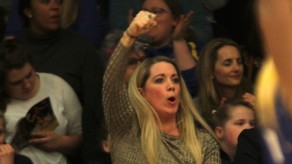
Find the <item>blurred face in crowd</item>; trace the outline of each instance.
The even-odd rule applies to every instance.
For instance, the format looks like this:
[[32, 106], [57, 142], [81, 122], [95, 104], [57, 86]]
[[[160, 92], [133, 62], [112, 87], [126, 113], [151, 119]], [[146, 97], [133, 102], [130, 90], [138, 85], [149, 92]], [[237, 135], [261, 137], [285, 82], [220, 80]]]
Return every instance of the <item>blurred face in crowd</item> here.
[[29, 18], [32, 31], [38, 34], [45, 34], [48, 32], [58, 30], [60, 27], [61, 16], [62, 8], [62, 4], [63, 0], [31, 0], [31, 7], [24, 10], [25, 14]]
[[181, 90], [180, 85], [180, 81], [179, 77], [175, 68], [172, 64], [165, 62], [159, 62], [151, 66], [150, 71], [150, 75], [145, 84], [145, 88], [139, 88], [140, 91], [142, 95], [152, 106], [156, 111], [161, 120], [166, 119], [171, 117], [175, 117], [178, 110], [180, 99], [180, 92]]
[[31, 98], [36, 95], [37, 92], [39, 88], [39, 79], [34, 69], [31, 64], [27, 63], [26, 63], [23, 68], [19, 69], [13, 69], [7, 72], [6, 87], [6, 91], [11, 98], [19, 99], [22, 100], [26, 100]]
[[235, 47], [230, 45], [226, 45], [218, 50], [217, 55], [217, 59], [215, 63], [214, 70], [214, 75], [215, 81], [219, 84], [223, 86], [238, 86], [241, 82], [243, 75], [244, 68], [243, 67], [243, 63], [239, 50]]
[[124, 77], [125, 82], [128, 84], [129, 81], [131, 76], [137, 67], [143, 60], [145, 55], [143, 50], [132, 50], [128, 64], [126, 70]]
[[222, 150], [227, 149], [232, 152], [235, 152], [236, 150], [237, 145], [238, 141], [237, 140], [240, 133], [245, 129], [249, 129], [255, 127], [255, 120], [254, 111], [251, 109], [245, 106], [239, 105], [241, 106], [235, 106], [230, 108], [228, 114], [229, 112], [229, 117], [222, 127], [216, 127], [215, 129], [215, 133], [218, 138], [219, 138], [221, 146], [224, 148]]
[[174, 28], [177, 24], [177, 20], [173, 17], [172, 13], [167, 5], [164, 1], [165, 0], [145, 0], [142, 7], [143, 10], [149, 11], [155, 14], [156, 14], [156, 16], [155, 20], [157, 21], [157, 25], [148, 33], [146, 34], [152, 39], [152, 43], [154, 47], [161, 47], [166, 45], [171, 41], [172, 35]]

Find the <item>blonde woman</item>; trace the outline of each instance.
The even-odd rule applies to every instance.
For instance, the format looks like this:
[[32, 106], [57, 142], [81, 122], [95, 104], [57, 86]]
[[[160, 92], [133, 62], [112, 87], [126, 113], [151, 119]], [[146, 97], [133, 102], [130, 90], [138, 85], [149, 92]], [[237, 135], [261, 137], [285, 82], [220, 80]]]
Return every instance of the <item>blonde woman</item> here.
[[266, 142], [266, 147], [269, 153], [265, 158], [272, 163], [287, 163], [291, 163], [292, 159], [292, 133], [291, 129], [292, 123], [292, 78], [291, 74], [292, 64], [291, 66], [292, 59], [291, 55], [292, 51], [291, 47], [292, 43], [292, 16], [291, 12], [292, 8], [292, 0], [286, 0], [276, 1], [268, 0], [258, 0], [258, 10], [259, 22], [262, 33], [265, 49], [268, 56], [269, 56], [262, 70], [258, 80], [256, 92], [257, 96], [257, 105], [258, 113], [263, 132], [263, 136]]
[[114, 52], [110, 60], [104, 77], [103, 96], [103, 102], [108, 129], [111, 137], [111, 157], [113, 163], [213, 163], [220, 163], [219, 148], [215, 140], [210, 134], [211, 130], [200, 116], [195, 108], [192, 104], [191, 98], [187, 90], [177, 66], [171, 59], [164, 57], [156, 57], [147, 59], [136, 69], [131, 78], [128, 87], [128, 94], [126, 91], [126, 85], [124, 81], [124, 75], [129, 57], [129, 53], [135, 41], [136, 37], [152, 30], [156, 25], [155, 14], [145, 11], [140, 11], [125, 32]]

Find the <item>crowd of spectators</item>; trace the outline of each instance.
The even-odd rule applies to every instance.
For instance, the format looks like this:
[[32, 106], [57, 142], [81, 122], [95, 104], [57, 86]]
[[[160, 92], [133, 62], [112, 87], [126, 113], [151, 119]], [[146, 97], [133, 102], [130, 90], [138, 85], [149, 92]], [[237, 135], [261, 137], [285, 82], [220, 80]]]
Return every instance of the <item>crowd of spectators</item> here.
[[[193, 162], [230, 163], [234, 160], [239, 161], [245, 157], [236, 154], [237, 142], [242, 150], [242, 141], [236, 142], [240, 132], [258, 126], [255, 122], [257, 113], [256, 97], [253, 90], [261, 64], [265, 57], [260, 31], [258, 25], [255, 1], [249, 0], [81, 0], [2, 0], [0, 4], [0, 85], [0, 110], [7, 120], [5, 129], [13, 133], [18, 133], [18, 122], [26, 120], [31, 132], [26, 138], [28, 143], [22, 147], [14, 147], [16, 155], [24, 155], [36, 163], [75, 163], [96, 164], [133, 162], [168, 163]], [[38, 101], [46, 97], [50, 99], [52, 106], [48, 115], [55, 123], [52, 129], [39, 129], [37, 121], [32, 124], [29, 120], [35, 120], [39, 113], [30, 117], [30, 112]], [[165, 102], [175, 111], [169, 111], [154, 99], [163, 98], [161, 91], [163, 87], [168, 88], [166, 93], [173, 93]], [[6, 142], [14, 146], [11, 134], [6, 138]], [[234, 129], [237, 133], [232, 139], [227, 134]], [[153, 71], [154, 67], [161, 68], [162, 72]], [[22, 111], [21, 115], [16, 114], [16, 109]], [[12, 93], [11, 88], [15, 90], [16, 98]], [[254, 140], [262, 140], [261, 135]], [[23, 98], [24, 94], [32, 94]], [[128, 153], [121, 153], [124, 149]]]

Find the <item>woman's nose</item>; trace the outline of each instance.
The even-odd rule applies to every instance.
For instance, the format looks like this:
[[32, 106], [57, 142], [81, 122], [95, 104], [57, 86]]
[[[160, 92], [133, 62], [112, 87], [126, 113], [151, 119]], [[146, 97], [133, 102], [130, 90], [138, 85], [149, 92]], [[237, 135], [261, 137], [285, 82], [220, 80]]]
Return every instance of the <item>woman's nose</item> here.
[[172, 81], [169, 81], [167, 85], [167, 90], [172, 91], [176, 90], [175, 89], [174, 84]]
[[233, 70], [238, 71], [240, 69], [240, 65], [236, 63], [233, 65]]

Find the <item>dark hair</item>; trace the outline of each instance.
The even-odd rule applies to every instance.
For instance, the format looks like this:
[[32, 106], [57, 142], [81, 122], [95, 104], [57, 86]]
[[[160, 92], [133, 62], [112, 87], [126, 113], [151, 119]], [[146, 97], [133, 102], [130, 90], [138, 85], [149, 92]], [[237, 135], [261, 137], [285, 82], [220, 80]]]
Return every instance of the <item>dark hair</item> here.
[[29, 56], [25, 54], [22, 47], [21, 47], [19, 42], [15, 40], [10, 40], [5, 42], [0, 45], [0, 110], [5, 110], [8, 97], [5, 91], [5, 83], [7, 76], [7, 72], [10, 70], [23, 68], [26, 63], [31, 63], [29, 64], [33, 65]]
[[[163, 1], [167, 6], [169, 9], [174, 20], [179, 20], [181, 15], [186, 14], [179, 0], [163, 0]], [[187, 41], [194, 41], [196, 40], [196, 36], [194, 30], [192, 26], [188, 26], [185, 32], [184, 36]], [[143, 4], [146, 1], [148, 0], [143, 0]]]
[[218, 109], [214, 109], [211, 114], [210, 119], [210, 125], [213, 130], [218, 126], [223, 126], [230, 117], [230, 111], [235, 107], [242, 106], [247, 108], [253, 111], [254, 111], [253, 107], [250, 106], [250, 105], [243, 101], [239, 100], [235, 101], [232, 101], [226, 102], [219, 107]]
[[180, 15], [184, 14], [184, 12], [180, 3], [178, 0], [164, 0], [164, 1], [169, 8], [171, 12], [173, 17], [176, 19], [180, 18]]
[[13, 69], [19, 69], [23, 67], [26, 63], [28, 63], [32, 64], [30, 57], [25, 53], [24, 48], [25, 47], [22, 47], [20, 42], [16, 40], [10, 40], [5, 42], [0, 45], [0, 73], [5, 73], [10, 70]]

